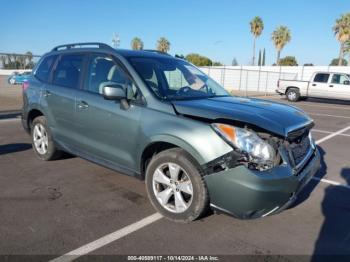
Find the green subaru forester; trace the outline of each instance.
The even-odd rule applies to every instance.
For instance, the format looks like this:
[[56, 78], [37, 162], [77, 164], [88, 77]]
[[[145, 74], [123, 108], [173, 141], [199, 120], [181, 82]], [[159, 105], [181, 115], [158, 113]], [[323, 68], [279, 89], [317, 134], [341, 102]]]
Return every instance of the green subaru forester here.
[[22, 122], [25, 129], [31, 134], [34, 152], [42, 160], [58, 159], [62, 152], [68, 152], [117, 171], [144, 179], [150, 201], [161, 214], [174, 221], [187, 222], [197, 219], [210, 208], [241, 218], [257, 218], [280, 212], [291, 204], [301, 190], [316, 173], [320, 165], [320, 156], [310, 131], [314, 123], [301, 109], [274, 102], [232, 96], [218, 84], [190, 63], [163, 53], [147, 51], [116, 50], [103, 43], [81, 43], [58, 46], [43, 56], [30, 77], [23, 85], [24, 95]]

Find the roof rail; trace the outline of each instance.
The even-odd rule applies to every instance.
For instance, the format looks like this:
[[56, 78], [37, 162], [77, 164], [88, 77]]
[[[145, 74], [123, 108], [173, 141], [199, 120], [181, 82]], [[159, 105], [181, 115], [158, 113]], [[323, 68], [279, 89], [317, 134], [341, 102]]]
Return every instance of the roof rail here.
[[160, 50], [148, 49], [143, 49], [145, 50], [141, 50], [143, 51], [156, 53], [164, 55], [171, 56], [171, 55], [165, 52], [159, 51]]
[[112, 47], [107, 44], [103, 43], [95, 42], [88, 42], [84, 43], [76, 43], [61, 45], [55, 47], [50, 51], [57, 51], [61, 49], [65, 49], [67, 50], [73, 48], [81, 48], [85, 46], [85, 47], [96, 46], [99, 48], [104, 49], [111, 49], [115, 50]]

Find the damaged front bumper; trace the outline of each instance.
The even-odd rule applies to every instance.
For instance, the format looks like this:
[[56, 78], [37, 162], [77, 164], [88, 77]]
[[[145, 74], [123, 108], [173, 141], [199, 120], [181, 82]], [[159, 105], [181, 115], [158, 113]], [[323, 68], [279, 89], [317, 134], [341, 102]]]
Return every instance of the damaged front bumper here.
[[208, 175], [204, 177], [208, 188], [211, 206], [212, 208], [222, 212], [227, 213], [241, 219], [249, 219], [262, 217], [280, 212], [292, 204], [301, 190], [312, 178], [318, 170], [320, 166], [320, 155], [316, 147], [308, 161], [298, 173], [293, 172], [293, 169], [287, 164], [283, 164], [266, 171], [262, 171], [252, 170], [242, 165], [233, 168]]

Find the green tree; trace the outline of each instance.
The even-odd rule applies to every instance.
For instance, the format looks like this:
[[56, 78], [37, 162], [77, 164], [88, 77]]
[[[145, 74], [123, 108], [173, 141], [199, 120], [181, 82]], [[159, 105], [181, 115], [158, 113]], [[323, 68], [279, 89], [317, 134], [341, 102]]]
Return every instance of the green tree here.
[[144, 46], [143, 42], [140, 38], [136, 37], [134, 37], [131, 42], [131, 48], [134, 50], [142, 50]]
[[262, 20], [260, 17], [256, 16], [250, 22], [251, 34], [252, 32], [253, 38], [253, 52], [252, 65], [255, 65], [255, 53], [256, 39], [261, 35], [264, 28], [264, 25]]
[[164, 37], [161, 37], [157, 42], [157, 50], [161, 52], [167, 53], [170, 49], [170, 45], [171, 45], [169, 41]]
[[275, 29], [272, 34], [272, 38], [271, 38], [277, 51], [277, 55], [276, 64], [279, 65], [280, 55], [281, 51], [288, 42], [290, 42], [291, 38], [291, 33], [289, 29], [285, 26], [280, 26]]
[[339, 58], [335, 58], [331, 61], [330, 66], [346, 66], [348, 65], [347, 61], [343, 58], [341, 62], [339, 62]]
[[232, 66], [238, 66], [238, 63], [236, 58], [233, 58], [232, 62]]
[[189, 54], [185, 57], [187, 61], [188, 61], [197, 66], [212, 66], [213, 63], [212, 62], [209, 58], [195, 53], [190, 53], [192, 54]]
[[261, 50], [259, 50], [258, 62], [258, 66], [261, 66], [262, 63], [261, 58], [262, 60], [261, 54]]
[[223, 66], [223, 64], [221, 62], [215, 61], [211, 64], [214, 66]]
[[284, 66], [298, 66], [298, 64], [295, 57], [293, 56], [287, 56], [285, 57], [280, 59], [279, 61], [279, 65]]
[[262, 62], [262, 66], [265, 66], [265, 47], [263, 50]]
[[333, 30], [335, 34], [336, 37], [340, 43], [339, 57], [338, 62], [340, 63], [337, 65], [341, 65], [341, 62], [343, 58], [345, 46], [346, 42], [350, 40], [350, 13], [346, 13], [348, 14], [343, 14], [338, 20], [337, 18], [334, 27], [333, 25]]

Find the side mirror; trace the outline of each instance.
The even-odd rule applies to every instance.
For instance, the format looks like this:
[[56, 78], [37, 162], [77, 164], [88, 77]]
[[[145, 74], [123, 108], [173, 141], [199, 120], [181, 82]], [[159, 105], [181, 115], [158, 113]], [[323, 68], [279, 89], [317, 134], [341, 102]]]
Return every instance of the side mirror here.
[[122, 85], [114, 84], [110, 84], [103, 87], [102, 92], [103, 97], [107, 100], [118, 100], [125, 99], [126, 97], [126, 93], [125, 89]]
[[350, 81], [348, 80], [346, 80], [342, 83], [345, 85], [350, 85]]

